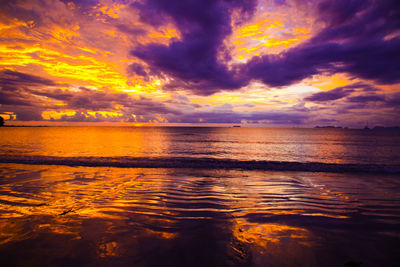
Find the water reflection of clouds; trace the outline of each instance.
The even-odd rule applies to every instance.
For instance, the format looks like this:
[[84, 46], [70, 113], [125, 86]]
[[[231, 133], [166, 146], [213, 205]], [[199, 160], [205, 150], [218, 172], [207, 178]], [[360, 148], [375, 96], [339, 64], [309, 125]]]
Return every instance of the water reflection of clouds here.
[[[352, 219], [364, 216], [363, 221], [370, 222], [384, 218], [395, 220], [396, 208], [393, 201], [399, 194], [386, 188], [388, 184], [395, 185], [399, 183], [389, 177], [381, 177], [381, 183], [372, 183], [370, 176], [344, 174], [213, 170], [154, 169], [48, 166], [35, 166], [4, 164], [0, 171], [4, 177], [0, 199], [0, 243], [5, 249], [24, 245], [28, 251], [30, 242], [47, 242], [56, 246], [66, 246], [72, 256], [80, 246], [87, 246], [88, 258], [92, 261], [137, 259], [141, 264], [168, 261], [175, 264], [182, 263], [181, 254], [186, 256], [188, 265], [191, 259], [200, 258], [203, 264], [223, 264], [229, 261], [240, 263], [253, 263], [260, 266], [267, 262], [278, 265], [285, 261], [287, 265], [308, 260], [312, 266], [316, 247], [324, 243], [325, 232], [333, 234], [344, 226], [351, 227]], [[376, 193], [374, 198], [369, 197], [372, 184]], [[63, 257], [63, 253], [56, 250], [56, 255], [50, 257]], [[60, 241], [69, 241], [67, 246]], [[145, 255], [155, 255], [151, 259]], [[35, 253], [32, 246], [30, 253]]]
[[266, 223], [262, 224], [258, 223], [251, 223], [244, 219], [238, 219], [233, 229], [233, 237], [242, 244], [242, 246], [247, 247], [248, 254], [246, 256], [251, 258], [250, 261], [253, 262], [261, 261], [265, 264], [272, 261], [271, 259], [277, 260], [278, 257], [283, 257], [291, 261], [302, 260], [302, 254], [296, 254], [308, 250], [314, 245], [311, 241], [312, 239], [311, 232], [304, 228], [291, 226], [283, 224], [271, 223]]

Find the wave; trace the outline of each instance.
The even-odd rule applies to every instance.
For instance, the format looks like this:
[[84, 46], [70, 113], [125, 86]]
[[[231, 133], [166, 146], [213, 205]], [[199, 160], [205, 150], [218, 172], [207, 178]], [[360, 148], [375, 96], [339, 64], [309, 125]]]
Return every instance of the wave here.
[[270, 161], [254, 160], [241, 160], [210, 158], [180, 157], [157, 157], [153, 158], [135, 157], [68, 157], [46, 156], [0, 155], [0, 163], [32, 164], [35, 165], [54, 165], [77, 166], [100, 167], [144, 168], [182, 168], [205, 169], [235, 169], [258, 170], [294, 171], [317, 172], [355, 172], [378, 173], [400, 173], [400, 165], [362, 164], [339, 164], [333, 163], [311, 162]]

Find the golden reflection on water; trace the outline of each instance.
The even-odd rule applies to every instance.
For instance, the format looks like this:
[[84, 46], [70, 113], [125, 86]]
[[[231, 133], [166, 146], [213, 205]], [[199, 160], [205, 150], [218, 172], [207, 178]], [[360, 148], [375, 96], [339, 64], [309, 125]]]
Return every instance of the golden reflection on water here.
[[96, 157], [100, 155], [104, 157], [117, 156], [124, 157], [122, 156], [141, 157], [150, 155], [160, 155], [167, 150], [169, 145], [168, 135], [162, 129], [146, 128], [135, 128], [121, 127], [116, 130], [112, 127], [59, 127], [19, 128], [8, 128], [0, 137], [0, 145], [13, 146], [13, 152], [17, 151], [25, 154], [68, 157], [77, 156], [94, 156]]
[[[162, 180], [155, 179], [151, 180], [145, 179], [142, 170], [136, 169], [125, 170], [116, 168], [112, 170], [105, 168], [99, 168], [94, 172], [89, 168], [73, 168], [64, 166], [48, 167], [29, 166], [32, 172], [17, 173], [9, 177], [10, 182], [2, 185], [2, 191], [8, 193], [0, 195], [1, 244], [18, 241], [31, 237], [32, 233], [27, 233], [24, 227], [28, 220], [32, 220], [32, 231], [37, 232], [47, 231], [52, 233], [74, 235], [78, 238], [82, 229], [78, 222], [85, 219], [118, 220], [126, 219], [121, 209], [127, 206], [135, 206], [135, 202], [152, 206], [162, 206], [157, 199], [147, 199], [145, 194], [136, 194], [136, 192], [149, 188], [160, 192]], [[156, 235], [162, 238], [172, 238], [174, 234], [148, 230], [148, 235]], [[153, 214], [150, 207], [149, 211], [139, 212], [139, 214]], [[35, 222], [32, 218], [44, 218], [44, 221]], [[7, 165], [18, 170], [21, 166], [16, 165]], [[27, 178], [19, 181], [20, 176]]]
[[99, 251], [98, 253], [100, 258], [111, 257], [115, 257], [120, 255], [119, 251], [117, 250], [119, 249], [118, 244], [114, 241], [112, 242], [104, 243], [99, 245]]
[[[396, 207], [390, 200], [399, 199], [399, 192], [389, 191], [385, 182], [376, 188], [374, 198], [370, 198], [371, 179], [340, 174], [267, 172], [255, 171], [221, 171], [194, 170], [112, 168], [100, 167], [33, 166], [12, 164], [1, 164], [0, 172], [2, 176], [0, 198], [0, 250], [20, 244], [26, 248], [25, 242], [49, 238], [51, 244], [60, 246], [58, 239], [68, 240], [71, 251], [84, 244], [90, 248], [95, 258], [100, 259], [131, 257], [143, 258], [143, 253], [160, 253], [167, 257], [175, 248], [178, 252], [188, 246], [201, 251], [200, 247], [216, 245], [226, 246], [226, 257], [230, 257], [239, 262], [252, 262], [256, 266], [264, 266], [268, 263], [279, 266], [305, 262], [310, 266], [315, 266], [316, 249], [323, 240], [323, 234], [314, 231], [319, 227], [328, 232], [332, 230], [323, 227], [324, 223], [344, 224], [350, 221], [354, 213], [360, 209], [363, 214], [374, 213], [373, 220], [389, 217], [396, 221]], [[203, 235], [205, 240], [196, 245]]]
[[234, 243], [233, 248], [244, 258], [249, 262], [256, 266], [315, 266], [315, 252], [313, 247], [317, 244], [313, 235], [310, 231], [304, 228], [291, 226], [283, 224], [271, 223], [251, 223], [242, 219], [238, 219], [233, 229], [233, 235], [235, 239], [240, 245]]
[[133, 127], [2, 127], [0, 137], [0, 147], [2, 155], [33, 155], [71, 157], [207, 157], [242, 160], [258, 160], [307, 162], [380, 164], [399, 163], [398, 134], [375, 131], [367, 132], [359, 130], [329, 129], [291, 129], [257, 128], [217, 128], [207, 127], [203, 128]]
[[271, 223], [261, 224], [250, 223], [244, 220], [240, 219], [236, 221], [233, 231], [235, 237], [242, 242], [256, 245], [263, 249], [268, 247], [271, 243], [275, 243], [275, 245], [280, 242], [285, 238], [297, 239], [301, 241], [307, 241], [309, 233], [306, 229], [298, 227], [294, 227], [286, 225], [276, 224]]

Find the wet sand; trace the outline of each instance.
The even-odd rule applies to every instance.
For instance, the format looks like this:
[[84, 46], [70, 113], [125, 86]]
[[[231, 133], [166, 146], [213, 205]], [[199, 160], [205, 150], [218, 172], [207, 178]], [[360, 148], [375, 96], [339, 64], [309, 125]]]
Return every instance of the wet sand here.
[[155, 169], [96, 167], [43, 166], [15, 164], [0, 164], [1, 185], [0, 204], [0, 259], [3, 266], [221, 266], [396, 266], [400, 259], [400, 180], [398, 175], [380, 174], [310, 172], [229, 170]]

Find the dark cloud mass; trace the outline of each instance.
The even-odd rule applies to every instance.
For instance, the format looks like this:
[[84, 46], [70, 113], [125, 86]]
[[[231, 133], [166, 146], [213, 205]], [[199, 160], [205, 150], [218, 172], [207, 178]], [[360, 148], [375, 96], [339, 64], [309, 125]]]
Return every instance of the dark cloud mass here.
[[56, 84], [52, 80], [43, 78], [41, 77], [24, 73], [10, 70], [5, 70], [0, 72], [0, 104], [3, 105], [26, 106], [35, 106], [34, 101], [30, 98], [29, 87], [53, 86]]
[[358, 109], [362, 109], [367, 112], [383, 113], [381, 112], [384, 110], [392, 112], [388, 118], [396, 118], [400, 110], [400, 95], [398, 92], [392, 93], [387, 93], [377, 88], [361, 83], [356, 83], [351, 85], [336, 88], [332, 90], [316, 93], [304, 99], [306, 101], [324, 105], [329, 104], [333, 104], [334, 109], [338, 114], [349, 113], [354, 110]]
[[[313, 123], [352, 122], [355, 117], [370, 118], [388, 125], [397, 125], [400, 112], [400, 6], [400, 0], [259, 0], [64, 0], [16, 1], [6, 0], [1, 2], [0, 23], [5, 25], [0, 40], [3, 50], [1, 57], [4, 63], [0, 71], [0, 112], [21, 121], [39, 121], [46, 120], [98, 122], [102, 121], [139, 122], [167, 121], [173, 123], [264, 123], [291, 125], [309, 125]], [[345, 77], [341, 87], [326, 91], [318, 91], [315, 84], [336, 83], [335, 77]], [[265, 21], [279, 21], [280, 27], [257, 31], [259, 27], [268, 27]], [[319, 80], [315, 83], [305, 83], [279, 90], [277, 88], [294, 85], [308, 78]], [[286, 17], [299, 13], [299, 20]], [[290, 43], [287, 38], [298, 38], [298, 42]], [[295, 27], [306, 32], [296, 35]], [[243, 26], [249, 26], [246, 32], [239, 33]], [[233, 90], [215, 96], [205, 97], [220, 92]]]
[[292, 111], [278, 112], [255, 112], [243, 113], [231, 111], [211, 111], [209, 112], [198, 112], [184, 115], [176, 119], [176, 122], [185, 123], [240, 123], [244, 121], [248, 123], [259, 123], [286, 124], [300, 124], [310, 116], [308, 114], [304, 114], [298, 113]]
[[312, 95], [304, 99], [307, 101], [318, 102], [324, 102], [336, 100], [341, 99], [350, 95], [355, 92], [359, 91], [359, 92], [371, 94], [373, 92], [378, 91], [380, 90], [376, 88], [366, 84], [360, 83], [357, 83], [353, 84], [340, 87], [327, 91], [319, 92]]
[[[310, 117], [305, 108], [300, 110], [296, 107], [279, 112], [238, 112], [232, 110], [234, 106], [230, 104], [225, 104], [208, 111], [195, 111], [196, 108], [202, 108], [197, 104], [192, 104], [186, 97], [177, 96], [170, 100], [161, 103], [145, 97], [133, 97], [128, 94], [111, 91], [106, 89], [94, 90], [83, 87], [73, 91], [58, 89], [54, 82], [40, 77], [6, 70], [2, 74], [3, 85], [7, 84], [12, 94], [4, 94], [4, 90], [0, 91], [1, 101], [7, 111], [14, 112], [19, 120], [28, 121], [38, 121], [43, 120], [41, 113], [46, 110], [59, 110], [51, 105], [46, 105], [47, 101], [52, 100], [62, 101], [63, 105], [58, 109], [62, 110], [67, 109], [78, 111], [73, 115], [63, 115], [58, 119], [51, 119], [51, 121], [80, 122], [101, 122], [106, 121], [147, 122], [155, 120], [160, 114], [170, 122], [179, 123], [240, 123], [244, 121], [252, 123], [300, 124]], [[103, 115], [97, 111], [113, 111], [116, 104], [124, 106], [119, 110], [120, 116]], [[52, 85], [45, 90], [42, 85]], [[138, 116], [133, 119], [132, 114]], [[38, 97], [47, 99], [38, 99]]]
[[[109, 121], [118, 121], [127, 117], [130, 119], [132, 114], [143, 116], [143, 121], [154, 119], [159, 114], [167, 115], [171, 114], [175, 116], [181, 114], [180, 111], [167, 105], [142, 96], [138, 97], [133, 97], [126, 93], [112, 91], [105, 88], [101, 90], [94, 90], [82, 87], [77, 90], [64, 90], [57, 88], [57, 84], [50, 80], [41, 77], [8, 70], [0, 72], [0, 111], [10, 111], [15, 113], [18, 120], [26, 121], [30, 121], [34, 120], [39, 121], [43, 119], [41, 115], [42, 111], [47, 110], [60, 110], [67, 109], [79, 111], [73, 116], [63, 116], [59, 121], [84, 121], [88, 122]], [[88, 114], [87, 111], [114, 111], [116, 105], [122, 105], [124, 108], [120, 111], [124, 117], [115, 118], [104, 116], [99, 113], [95, 115]], [[58, 107], [51, 104], [52, 100], [62, 101], [63, 105]]]
[[318, 21], [325, 24], [325, 28], [310, 40], [303, 44], [278, 55], [266, 55], [253, 58], [247, 63], [228, 70], [224, 61], [218, 58], [218, 53], [226, 49], [222, 41], [232, 32], [230, 15], [234, 9], [241, 9], [249, 18], [255, 6], [254, 1], [166, 1], [148, 0], [146, 4], [134, 5], [134, 8], [138, 8], [144, 19], [148, 13], [159, 14], [158, 21], [144, 20], [156, 26], [169, 17], [175, 22], [182, 35], [182, 39], [173, 41], [170, 45], [152, 44], [137, 47], [130, 53], [174, 79], [169, 87], [182, 87], [197, 94], [206, 95], [222, 90], [238, 89], [252, 80], [259, 80], [270, 86], [280, 87], [292, 84], [318, 73], [346, 73], [353, 76], [374, 81], [381, 84], [392, 84], [400, 82], [400, 39], [398, 35], [400, 28], [400, 2], [396, 0], [367, 1], [361, 0], [312, 1], [319, 16]]
[[52, 81], [53, 80], [43, 78], [38, 76], [28, 74], [10, 70], [5, 70], [0, 73], [0, 82], [3, 87], [12, 86], [19, 86], [26, 85], [24, 86], [39, 85], [44, 85], [51, 86], [56, 84]]
[[289, 85], [318, 73], [347, 73], [355, 77], [372, 80], [382, 84], [392, 84], [400, 82], [400, 39], [397, 35], [400, 28], [400, 10], [399, 1], [344, 1], [324, 1], [319, 3], [318, 7], [321, 22], [325, 20], [327, 27], [309, 41], [278, 56], [269, 55], [253, 58], [246, 67], [250, 76], [261, 80], [268, 85], [275, 86]]
[[[168, 45], [152, 44], [136, 47], [131, 53], [155, 68], [159, 71], [168, 75], [176, 80], [169, 86], [174, 87], [183, 87], [202, 95], [209, 95], [221, 89], [237, 89], [248, 83], [247, 78], [234, 71], [228, 70], [226, 65], [218, 60], [219, 53], [226, 49], [223, 44], [224, 39], [232, 32], [231, 25], [231, 14], [233, 10], [240, 10], [245, 18], [250, 16], [254, 10], [257, 1], [187, 1], [173, 0], [169, 1], [155, 0], [150, 0], [143, 4], [134, 4], [133, 7], [139, 9], [142, 20], [155, 26], [161, 24], [160, 19], [171, 18], [181, 33], [181, 40], [175, 40]], [[155, 17], [149, 14], [158, 14]], [[225, 57], [225, 61], [230, 59]]]

